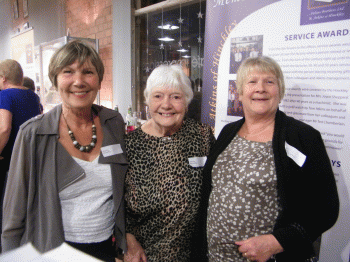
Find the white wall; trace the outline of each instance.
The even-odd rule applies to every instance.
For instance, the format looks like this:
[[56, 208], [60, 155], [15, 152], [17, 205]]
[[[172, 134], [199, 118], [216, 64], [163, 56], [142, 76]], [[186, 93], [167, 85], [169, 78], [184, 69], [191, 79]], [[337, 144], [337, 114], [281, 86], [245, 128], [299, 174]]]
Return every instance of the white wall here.
[[32, 0], [28, 1], [29, 25], [34, 28], [34, 46], [57, 39], [66, 35], [65, 28], [65, 15], [64, 0]]
[[[34, 45], [36, 46], [42, 43], [51, 41], [66, 35], [65, 28], [65, 17], [64, 0], [32, 0], [28, 2], [28, 8], [29, 16], [28, 18], [29, 26], [34, 28]], [[9, 59], [11, 55], [11, 47], [10, 40], [14, 33], [12, 30], [12, 18], [13, 13], [11, 5], [12, 1], [8, 0], [0, 0], [0, 60]]]
[[131, 71], [132, 62], [131, 55], [131, 0], [112, 0], [113, 7], [113, 30], [112, 34], [113, 48], [112, 53], [113, 51], [113, 107], [118, 105], [120, 114], [121, 113], [124, 118], [127, 112], [128, 105], [132, 105], [131, 92], [132, 81], [131, 80], [132, 76]]

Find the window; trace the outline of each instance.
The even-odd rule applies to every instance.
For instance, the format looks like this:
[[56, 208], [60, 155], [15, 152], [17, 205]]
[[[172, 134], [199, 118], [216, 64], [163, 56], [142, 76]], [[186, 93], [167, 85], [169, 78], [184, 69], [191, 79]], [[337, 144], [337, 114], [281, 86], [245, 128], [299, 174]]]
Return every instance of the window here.
[[159, 3], [160, 8], [154, 12], [141, 15], [135, 17], [135, 73], [134, 108], [142, 113], [143, 120], [146, 118], [145, 110], [146, 106], [144, 102], [143, 91], [145, 89], [147, 78], [154, 68], [162, 64], [172, 64], [177, 63], [181, 65], [186, 74], [190, 77], [197, 102], [191, 110], [200, 116], [200, 109], [203, 66], [203, 56], [206, 1], [193, 1], [189, 4], [182, 4], [168, 9], [166, 5]]

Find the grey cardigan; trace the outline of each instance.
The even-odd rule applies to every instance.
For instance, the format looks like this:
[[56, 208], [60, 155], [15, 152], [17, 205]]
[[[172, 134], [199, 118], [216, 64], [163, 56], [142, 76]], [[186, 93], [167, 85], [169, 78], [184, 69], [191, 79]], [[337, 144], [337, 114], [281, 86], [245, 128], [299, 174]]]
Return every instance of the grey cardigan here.
[[[14, 147], [9, 172], [3, 207], [3, 219], [2, 248], [3, 252], [8, 251], [30, 242], [41, 252], [47, 252], [65, 242], [59, 196], [60, 191], [78, 179], [84, 176], [84, 171], [73, 159], [58, 141], [59, 137], [59, 120], [62, 109], [61, 104], [47, 113], [29, 120], [21, 126]], [[123, 153], [105, 157], [101, 154], [99, 158], [99, 163], [110, 164], [112, 172], [115, 227], [114, 232], [118, 247], [126, 251], [124, 200], [124, 179], [128, 164], [125, 153], [125, 147], [123, 138], [124, 132], [124, 122], [120, 114], [112, 110], [99, 106], [93, 105], [93, 109], [99, 115], [103, 131], [103, 147], [120, 143]]]

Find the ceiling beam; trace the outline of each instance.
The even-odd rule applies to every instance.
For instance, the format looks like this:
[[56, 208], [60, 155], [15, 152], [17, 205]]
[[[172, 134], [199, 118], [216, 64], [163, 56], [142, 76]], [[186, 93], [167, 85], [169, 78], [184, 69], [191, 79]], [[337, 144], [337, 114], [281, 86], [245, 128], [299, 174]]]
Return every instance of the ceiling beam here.
[[[163, 8], [169, 8], [179, 6], [180, 4], [193, 3], [199, 2], [199, 0], [167, 0], [162, 2], [145, 7], [134, 11], [134, 16], [138, 16], [153, 12], [159, 11]], [[202, 0], [204, 2], [205, 0], [204, 1]]]

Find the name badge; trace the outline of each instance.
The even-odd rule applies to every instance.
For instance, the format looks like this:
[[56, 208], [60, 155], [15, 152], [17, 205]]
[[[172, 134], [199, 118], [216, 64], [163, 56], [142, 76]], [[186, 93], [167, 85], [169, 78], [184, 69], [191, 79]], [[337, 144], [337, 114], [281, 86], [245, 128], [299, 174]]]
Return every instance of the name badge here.
[[202, 167], [204, 166], [207, 159], [207, 157], [205, 156], [203, 157], [193, 157], [189, 158], [189, 163], [191, 167]]
[[285, 145], [286, 152], [288, 157], [289, 157], [297, 164], [301, 167], [302, 167], [305, 162], [306, 158], [306, 156], [297, 149], [294, 147], [290, 145], [286, 142]]
[[101, 148], [101, 151], [104, 157], [108, 157], [114, 155], [123, 153], [123, 151], [120, 144], [116, 144], [107, 146]]

